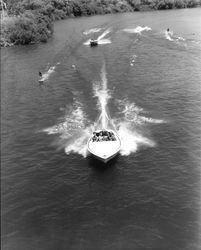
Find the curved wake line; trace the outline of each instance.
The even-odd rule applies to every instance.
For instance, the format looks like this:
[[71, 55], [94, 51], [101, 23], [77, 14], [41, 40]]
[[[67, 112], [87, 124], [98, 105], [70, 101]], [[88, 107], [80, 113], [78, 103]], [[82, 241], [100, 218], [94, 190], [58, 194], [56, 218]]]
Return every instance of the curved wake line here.
[[105, 36], [111, 32], [111, 31], [112, 30], [108, 29], [102, 33], [97, 39], [99, 41], [105, 37]]
[[88, 30], [87, 30], [82, 33], [85, 35], [87, 35], [92, 33], [96, 33], [102, 30], [102, 28], [93, 28]]
[[117, 100], [116, 102], [118, 103], [120, 112], [123, 116], [123, 120], [132, 123], [130, 124], [142, 125], [148, 123], [156, 124], [160, 124], [165, 123], [165, 121], [161, 119], [156, 119], [148, 117], [146, 117], [143, 115], [141, 114], [148, 113], [148, 112], [143, 109], [144, 108], [139, 107], [134, 103], [132, 103], [127, 100]]

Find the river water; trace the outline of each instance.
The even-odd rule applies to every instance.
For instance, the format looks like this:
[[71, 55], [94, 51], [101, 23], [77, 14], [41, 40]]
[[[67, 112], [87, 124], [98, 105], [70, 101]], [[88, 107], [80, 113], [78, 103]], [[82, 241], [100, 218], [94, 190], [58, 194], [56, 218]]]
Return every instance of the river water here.
[[[120, 14], [72, 19], [56, 22], [54, 36], [48, 43], [2, 49], [1, 54], [2, 65], [1, 76], [1, 133], [2, 151], [1, 155], [2, 209], [2, 250], [62, 250], [66, 249], [143, 250], [149, 249], [172, 250], [200, 250], [200, 216], [201, 118], [201, 8], [193, 9]], [[86, 153], [86, 143], [101, 114], [109, 116], [122, 141], [121, 150], [118, 156], [106, 165], [102, 164]], [[99, 40], [99, 47], [90, 48], [88, 41], [91, 37]], [[43, 73], [44, 81], [42, 85], [38, 82], [38, 71]], [[170, 27], [170, 33], [165, 32]]]

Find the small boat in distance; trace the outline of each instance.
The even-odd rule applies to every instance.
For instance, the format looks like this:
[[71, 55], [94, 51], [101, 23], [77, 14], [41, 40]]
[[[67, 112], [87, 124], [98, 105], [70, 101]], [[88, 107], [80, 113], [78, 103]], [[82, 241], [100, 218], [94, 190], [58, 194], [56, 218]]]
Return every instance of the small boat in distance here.
[[108, 129], [110, 130], [99, 130], [95, 131], [91, 137], [88, 142], [88, 151], [94, 156], [105, 163], [107, 162], [115, 156], [116, 156], [119, 151], [120, 151], [121, 143], [119, 138], [117, 134], [114, 130]]
[[44, 78], [43, 74], [39, 71], [39, 77], [40, 77], [38, 81], [40, 82], [38, 83], [43, 83], [44, 79]]
[[92, 39], [90, 41], [90, 46], [93, 47], [97, 46], [98, 44], [98, 40]]

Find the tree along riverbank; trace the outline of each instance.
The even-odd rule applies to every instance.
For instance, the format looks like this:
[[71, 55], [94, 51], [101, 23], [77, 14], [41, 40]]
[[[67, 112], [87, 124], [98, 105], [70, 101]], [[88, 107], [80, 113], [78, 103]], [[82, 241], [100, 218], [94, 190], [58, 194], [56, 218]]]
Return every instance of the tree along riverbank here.
[[174, 9], [179, 8], [191, 8], [201, 6], [201, 0], [5, 0], [1, 2], [1, 33], [0, 46], [8, 46], [20, 44], [24, 45], [39, 42], [47, 42], [48, 38], [50, 38], [53, 32], [53, 21], [70, 17], [74, 17], [87, 16], [99, 14], [117, 13], [137, 11]]

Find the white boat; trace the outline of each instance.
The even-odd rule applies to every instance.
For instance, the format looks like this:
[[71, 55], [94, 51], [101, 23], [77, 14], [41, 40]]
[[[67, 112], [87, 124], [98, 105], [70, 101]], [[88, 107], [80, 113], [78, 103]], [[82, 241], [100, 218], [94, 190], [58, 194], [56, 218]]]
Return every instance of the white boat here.
[[121, 144], [121, 142], [117, 134], [114, 130], [108, 129], [110, 130], [99, 130], [95, 131], [91, 137], [88, 142], [88, 151], [94, 156], [105, 163], [107, 162], [115, 156], [117, 155], [120, 150]]

